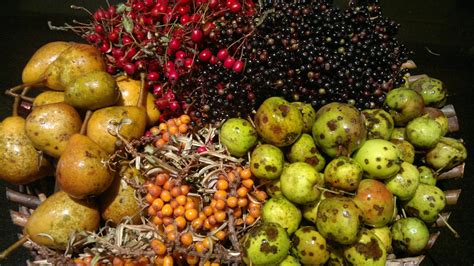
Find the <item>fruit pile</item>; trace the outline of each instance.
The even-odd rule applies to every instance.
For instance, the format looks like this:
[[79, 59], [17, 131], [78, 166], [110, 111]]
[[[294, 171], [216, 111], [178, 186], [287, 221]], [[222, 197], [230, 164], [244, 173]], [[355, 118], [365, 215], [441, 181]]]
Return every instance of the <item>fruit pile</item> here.
[[269, 96], [281, 96], [288, 100], [309, 102], [316, 108], [333, 101], [350, 103], [360, 108], [380, 107], [388, 91], [404, 83], [403, 76], [408, 70], [401, 67], [411, 53], [395, 38], [399, 27], [396, 23], [383, 16], [378, 1], [355, 1], [345, 10], [334, 7], [327, 1], [298, 1], [291, 3], [264, 1], [258, 5], [251, 0], [205, 1], [155, 1], [129, 0], [124, 3], [91, 13], [91, 22], [59, 27], [73, 31], [100, 49], [107, 59], [107, 69], [112, 75], [118, 72], [137, 77], [141, 73], [146, 73], [147, 87], [156, 97], [156, 105], [165, 118], [174, 113], [187, 112], [197, 125], [214, 124], [223, 119], [239, 116], [246, 117]]
[[[456, 204], [456, 193], [441, 190], [437, 185], [438, 180], [460, 177], [467, 154], [463, 141], [448, 136], [457, 129], [456, 119], [446, 105], [447, 91], [442, 81], [424, 75], [409, 76], [408, 50], [395, 39], [397, 25], [383, 17], [377, 0], [352, 2], [347, 10], [339, 10], [325, 1], [299, 1], [295, 3], [255, 3], [250, 0], [204, 1], [129, 0], [124, 3], [95, 11], [91, 23], [65, 26], [86, 38], [92, 45], [57, 41], [45, 44], [34, 54], [23, 70], [22, 84], [6, 91], [15, 98], [13, 114], [0, 122], [1, 179], [21, 186], [21, 192], [7, 191], [9, 199], [28, 207], [12, 213], [13, 221], [24, 227], [23, 236], [14, 246], [25, 244], [42, 260], [61, 265], [249, 265], [368, 264], [379, 265], [420, 254], [432, 245], [431, 226], [449, 226], [444, 211], [447, 205]], [[40, 188], [47, 178], [53, 176], [57, 188], [48, 198]], [[42, 90], [35, 98], [26, 96], [32, 90]], [[13, 248], [0, 254], [0, 259], [8, 255]]]

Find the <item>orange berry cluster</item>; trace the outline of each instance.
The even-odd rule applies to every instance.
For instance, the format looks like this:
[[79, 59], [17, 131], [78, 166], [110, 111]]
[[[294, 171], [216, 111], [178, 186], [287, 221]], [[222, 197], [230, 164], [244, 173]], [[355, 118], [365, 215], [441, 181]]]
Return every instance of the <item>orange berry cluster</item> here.
[[[144, 266], [151, 265], [151, 263], [150, 259], [144, 256], [142, 256], [136, 259], [115, 257], [108, 262], [98, 262], [93, 266], [103, 266], [107, 265], [118, 266]], [[75, 258], [74, 261], [75, 266], [92, 266], [92, 256], [87, 256], [85, 257], [79, 258]], [[158, 264], [154, 263], [156, 264], [154, 265], [160, 265]]]
[[[221, 173], [212, 181], [212, 185], [209, 189], [214, 192], [208, 194], [210, 199], [207, 203], [194, 193], [190, 193], [191, 187], [185, 184], [180, 184], [166, 173], [162, 172], [157, 174], [154, 179], [144, 183], [147, 190], [145, 199], [149, 205], [147, 210], [150, 221], [158, 227], [165, 237], [161, 239], [155, 239], [150, 243], [157, 256], [165, 262], [174, 260], [170, 253], [176, 245], [190, 251], [195, 251], [184, 255], [187, 264], [194, 265], [199, 264], [200, 258], [194, 254], [205, 254], [213, 244], [218, 242], [222, 243], [229, 237], [228, 225], [222, 225], [229, 221], [229, 214], [233, 217], [233, 226], [237, 227], [252, 224], [261, 216], [262, 204], [268, 196], [264, 191], [256, 189], [250, 169], [238, 167]], [[209, 265], [216, 266], [219, 264], [209, 262]], [[172, 263], [163, 265], [174, 265]]]
[[185, 135], [189, 130], [189, 123], [191, 122], [191, 118], [188, 115], [184, 114], [179, 117], [170, 119], [165, 122], [161, 123], [157, 126], [150, 128], [150, 132], [153, 136], [157, 136], [154, 141], [154, 147], [162, 147], [169, 143], [171, 137], [174, 136]]

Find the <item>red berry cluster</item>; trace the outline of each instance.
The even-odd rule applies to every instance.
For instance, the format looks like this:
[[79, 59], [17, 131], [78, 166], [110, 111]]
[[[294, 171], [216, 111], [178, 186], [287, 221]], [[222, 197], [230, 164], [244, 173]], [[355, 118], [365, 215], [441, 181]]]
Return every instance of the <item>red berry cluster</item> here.
[[[147, 73], [147, 85], [157, 99], [156, 104], [159, 109], [165, 113], [164, 120], [168, 113], [179, 113], [187, 107], [181, 96], [182, 92], [177, 93], [177, 80], [194, 72], [198, 72], [201, 64], [215, 64], [220, 62], [224, 68], [240, 73], [244, 70], [245, 62], [238, 58], [239, 50], [244, 39], [232, 40], [232, 45], [222, 40], [221, 35], [224, 27], [232, 27], [226, 20], [226, 16], [251, 17], [256, 13], [254, 1], [250, 0], [129, 0], [116, 6], [110, 6], [106, 9], [100, 8], [92, 14], [92, 22], [88, 24], [79, 24], [71, 29], [96, 46], [105, 55], [108, 64], [107, 71], [112, 74], [123, 72], [131, 76], [135, 76], [142, 72]], [[193, 90], [188, 87], [183, 90]]]

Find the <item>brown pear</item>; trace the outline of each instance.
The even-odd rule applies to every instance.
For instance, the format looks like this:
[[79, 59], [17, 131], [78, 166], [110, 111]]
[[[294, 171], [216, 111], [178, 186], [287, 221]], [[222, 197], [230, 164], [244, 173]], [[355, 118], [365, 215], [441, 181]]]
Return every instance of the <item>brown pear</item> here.
[[87, 44], [74, 43], [68, 48], [62, 52], [54, 62], [50, 64], [43, 75], [45, 85], [54, 90], [65, 90], [65, 88], [77, 78], [91, 71], [105, 71], [106, 66], [99, 50], [92, 46]]
[[4, 119], [0, 124], [0, 167], [3, 169], [0, 172], [0, 179], [1, 179], [14, 184], [24, 184], [29, 183], [39, 178], [46, 176], [51, 170], [51, 165], [34, 147], [32, 142], [27, 136], [25, 130], [25, 119], [18, 116], [12, 116]]
[[141, 209], [135, 195], [135, 189], [126, 182], [126, 179], [130, 177], [119, 173], [115, 178], [111, 186], [100, 197], [100, 210], [102, 218], [107, 221], [111, 221], [114, 224], [118, 224], [128, 217], [131, 218], [131, 223], [136, 224], [140, 222], [141, 213]]
[[43, 79], [43, 75], [48, 67], [60, 56], [60, 54], [71, 46], [71, 44], [67, 42], [60, 41], [56, 41], [45, 44], [41, 47], [35, 52], [26, 65], [23, 70], [22, 77], [23, 83], [34, 83], [39, 81]]
[[110, 185], [114, 178], [114, 174], [107, 164], [108, 156], [106, 151], [88, 137], [80, 134], [75, 134], [70, 137], [64, 150], [59, 159], [56, 170], [56, 177], [60, 188], [72, 197], [81, 199], [90, 196], [97, 196], [106, 190]]
[[29, 218], [25, 228], [25, 232], [31, 240], [38, 244], [52, 249], [65, 250], [69, 240], [74, 233], [86, 231], [95, 231], [99, 228], [100, 218], [100, 214], [96, 203], [90, 200], [82, 200], [74, 199], [69, 196], [63, 191], [58, 191], [49, 197], [43, 202], [38, 207]]
[[54, 103], [35, 107], [31, 113], [27, 117], [25, 126], [26, 134], [36, 148], [55, 158], [58, 158], [64, 150], [68, 140], [74, 134], [80, 131], [82, 122], [79, 113], [71, 106], [65, 103]]
[[45, 91], [36, 96], [33, 102], [33, 107], [49, 104], [53, 103], [57, 103], [64, 102], [65, 94], [64, 92], [60, 91]]

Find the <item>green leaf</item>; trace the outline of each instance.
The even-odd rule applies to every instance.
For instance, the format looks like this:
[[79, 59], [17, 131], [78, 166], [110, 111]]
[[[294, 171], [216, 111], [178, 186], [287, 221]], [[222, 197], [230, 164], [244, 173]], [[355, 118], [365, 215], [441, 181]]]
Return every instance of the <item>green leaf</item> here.
[[133, 29], [134, 25], [132, 19], [124, 14], [123, 16], [122, 23], [126, 32], [130, 34], [132, 34]]
[[123, 3], [121, 3], [117, 5], [116, 11], [118, 14], [122, 13], [127, 10], [127, 6]]

